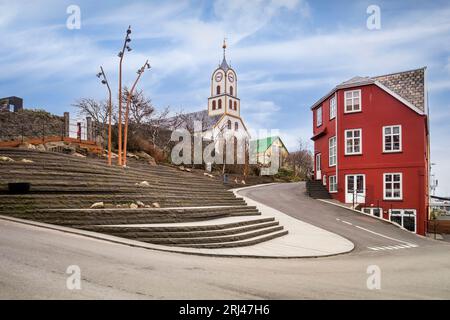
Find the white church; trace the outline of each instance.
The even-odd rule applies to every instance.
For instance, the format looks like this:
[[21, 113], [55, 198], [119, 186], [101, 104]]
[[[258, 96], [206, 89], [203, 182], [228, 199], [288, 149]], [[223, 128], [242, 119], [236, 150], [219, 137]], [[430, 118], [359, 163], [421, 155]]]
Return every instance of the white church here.
[[195, 120], [202, 123], [202, 131], [204, 139], [211, 140], [215, 140], [219, 135], [228, 136], [234, 136], [238, 139], [244, 139], [249, 140], [250, 136], [247, 128], [240, 114], [240, 100], [238, 97], [238, 82], [237, 75], [234, 69], [230, 66], [226, 60], [226, 43], [224, 40], [223, 47], [223, 60], [214, 71], [211, 76], [210, 95], [208, 101], [207, 110], [200, 111], [186, 114], [182, 117], [185, 123], [181, 127], [192, 127]]

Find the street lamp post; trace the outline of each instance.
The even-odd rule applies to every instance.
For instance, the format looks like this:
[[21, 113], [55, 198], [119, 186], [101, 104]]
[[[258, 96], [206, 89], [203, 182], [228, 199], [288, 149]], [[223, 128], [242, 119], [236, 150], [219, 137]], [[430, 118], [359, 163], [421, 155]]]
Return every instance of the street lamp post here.
[[119, 97], [118, 106], [119, 104], [118, 111], [118, 165], [122, 165], [122, 101], [121, 103], [122, 95], [122, 65], [123, 59], [125, 52], [125, 50], [130, 51], [132, 50], [129, 46], [128, 44], [131, 40], [130, 36], [131, 32], [131, 26], [129, 26], [126, 35], [123, 46], [122, 51], [120, 51], [118, 55], [120, 59], [119, 64]]
[[111, 154], [111, 140], [112, 111], [112, 95], [110, 87], [106, 77], [106, 75], [102, 67], [103, 66], [100, 66], [100, 70], [101, 70], [97, 75], [98, 78], [103, 78], [101, 82], [107, 86], [108, 91], [109, 95], [108, 104], [108, 122], [109, 120], [108, 127], [108, 164], [110, 167], [112, 163]]
[[123, 145], [123, 165], [126, 166], [127, 158], [127, 142], [128, 130], [129, 114], [129, 110], [133, 93], [136, 86], [146, 68], [150, 70], [150, 65], [147, 60], [145, 63], [137, 72], [138, 75], [129, 92], [128, 92], [126, 105], [125, 118], [124, 140]]

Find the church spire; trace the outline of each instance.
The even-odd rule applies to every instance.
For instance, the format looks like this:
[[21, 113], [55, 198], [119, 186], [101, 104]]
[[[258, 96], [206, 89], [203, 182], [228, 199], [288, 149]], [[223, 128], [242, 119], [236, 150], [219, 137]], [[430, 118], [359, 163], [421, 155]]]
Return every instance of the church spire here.
[[226, 50], [227, 46], [226, 42], [226, 38], [224, 38], [222, 47], [223, 49], [223, 58], [222, 62], [219, 67], [225, 71], [225, 72], [230, 68], [226, 60]]

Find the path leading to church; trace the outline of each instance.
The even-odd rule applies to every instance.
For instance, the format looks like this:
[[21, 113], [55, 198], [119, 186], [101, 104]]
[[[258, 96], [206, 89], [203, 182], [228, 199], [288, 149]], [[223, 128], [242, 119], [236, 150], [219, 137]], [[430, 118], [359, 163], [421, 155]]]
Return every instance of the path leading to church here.
[[[352, 299], [371, 298], [375, 299], [428, 298], [450, 298], [450, 245], [446, 243], [420, 238], [378, 221], [366, 221], [367, 217], [360, 217], [352, 212], [302, 197], [302, 184], [282, 184], [241, 191], [246, 196], [257, 198], [271, 207], [283, 206], [287, 214], [301, 216], [306, 221], [345, 236], [356, 244], [356, 249], [348, 254], [319, 258], [295, 259], [267, 259], [208, 257], [157, 251], [123, 245], [63, 232], [4, 220], [0, 220], [0, 298], [76, 299], [81, 298], [182, 299], [186, 298], [207, 299], [259, 299], [270, 298], [274, 299], [335, 298]], [[390, 244], [384, 236], [417, 244], [416, 248], [373, 250], [366, 247], [376, 245], [372, 241], [379, 241], [381, 245]], [[67, 276], [66, 271], [69, 265], [79, 266], [81, 271], [81, 290], [69, 290], [66, 286]], [[381, 290], [371, 290], [367, 289], [367, 268], [374, 265], [381, 269]]]

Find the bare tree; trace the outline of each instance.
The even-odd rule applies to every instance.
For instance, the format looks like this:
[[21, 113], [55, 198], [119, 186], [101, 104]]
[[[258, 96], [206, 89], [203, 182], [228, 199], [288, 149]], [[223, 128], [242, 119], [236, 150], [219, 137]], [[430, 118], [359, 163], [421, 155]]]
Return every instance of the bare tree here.
[[308, 145], [303, 139], [298, 139], [298, 146], [296, 151], [290, 153], [287, 158], [287, 162], [291, 165], [294, 171], [294, 176], [299, 177], [303, 179], [307, 178], [308, 174], [312, 171], [313, 167], [313, 157]]
[[[138, 127], [145, 123], [148, 123], [151, 119], [154, 113], [155, 113], [155, 109], [152, 104], [151, 99], [147, 98], [144, 94], [143, 90], [137, 90], [132, 94], [130, 106], [130, 120], [129, 118], [130, 123], [134, 124]], [[129, 93], [129, 89], [125, 86], [123, 90], [122, 102], [126, 104]]]

